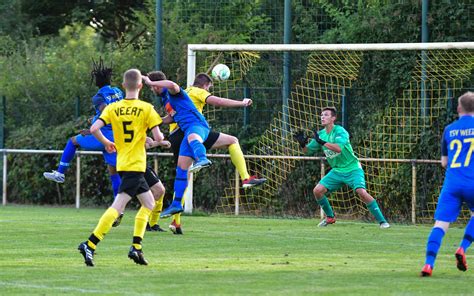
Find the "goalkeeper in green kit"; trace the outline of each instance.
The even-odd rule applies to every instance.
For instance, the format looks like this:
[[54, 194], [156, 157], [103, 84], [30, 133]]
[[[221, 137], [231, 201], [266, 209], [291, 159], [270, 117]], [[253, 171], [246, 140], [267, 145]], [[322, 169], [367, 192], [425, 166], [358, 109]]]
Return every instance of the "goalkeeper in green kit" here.
[[325, 194], [336, 190], [346, 184], [354, 190], [365, 204], [369, 210], [374, 216], [380, 225], [380, 228], [388, 228], [390, 227], [383, 215], [376, 201], [366, 190], [366, 184], [363, 170], [358, 159], [354, 154], [352, 147], [349, 140], [349, 133], [342, 126], [333, 124], [336, 120], [336, 109], [333, 107], [325, 107], [321, 114], [321, 123], [324, 129], [314, 133], [314, 138], [309, 141], [302, 131], [294, 135], [295, 140], [300, 144], [306, 154], [310, 155], [322, 150], [326, 157], [328, 162], [332, 169], [328, 174], [323, 177], [313, 190], [313, 193], [318, 203], [322, 208], [327, 217], [318, 224], [320, 228], [336, 222], [335, 216], [332, 208]]

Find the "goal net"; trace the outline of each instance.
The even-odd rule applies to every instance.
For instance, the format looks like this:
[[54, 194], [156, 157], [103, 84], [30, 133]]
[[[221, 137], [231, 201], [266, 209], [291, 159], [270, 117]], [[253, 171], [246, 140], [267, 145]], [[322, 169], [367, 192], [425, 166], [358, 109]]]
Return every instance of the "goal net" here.
[[[473, 86], [474, 42], [458, 43], [294, 45], [188, 45], [188, 84], [192, 83], [194, 76], [199, 72], [210, 72], [214, 64], [223, 63], [231, 69], [231, 78], [222, 82], [215, 81], [212, 93], [219, 96], [237, 99], [250, 96], [255, 105], [248, 110], [232, 110], [207, 106], [204, 113], [216, 130], [240, 136], [243, 143], [251, 136], [252, 148], [246, 151], [248, 168], [251, 173], [269, 179], [262, 187], [236, 190], [234, 174], [227, 178], [227, 186], [217, 193], [216, 209], [219, 213], [234, 214], [237, 206], [238, 214], [306, 217], [319, 216], [320, 211], [311, 190], [330, 168], [323, 161], [302, 159], [302, 149], [292, 139], [292, 133], [303, 129], [310, 136], [315, 129], [321, 129], [320, 114], [325, 106], [335, 106], [338, 111], [338, 122], [349, 131], [354, 152], [361, 159], [366, 178], [368, 192], [376, 198], [385, 214], [392, 220], [409, 222], [413, 213], [419, 222], [432, 219], [444, 172], [436, 161], [440, 158], [439, 144], [444, 126], [456, 118], [456, 97]], [[344, 188], [327, 195], [337, 215], [358, 219], [371, 219], [365, 206], [351, 189]], [[433, 160], [419, 163], [409, 160]], [[290, 75], [285, 75], [285, 64], [288, 68]], [[285, 94], [285, 84], [289, 86], [287, 97]], [[194, 195], [200, 189], [195, 184]], [[284, 59], [285, 51], [289, 59]]]

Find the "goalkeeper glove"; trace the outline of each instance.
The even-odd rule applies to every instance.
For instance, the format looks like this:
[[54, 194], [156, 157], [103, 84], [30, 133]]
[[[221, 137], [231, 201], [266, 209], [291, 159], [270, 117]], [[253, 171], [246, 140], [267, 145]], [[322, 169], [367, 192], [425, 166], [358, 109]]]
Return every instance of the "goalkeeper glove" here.
[[314, 137], [315, 141], [321, 145], [322, 146], [324, 146], [327, 142], [321, 139], [317, 131], [314, 132]]
[[308, 137], [306, 136], [304, 131], [298, 131], [293, 135], [293, 139], [296, 141], [300, 144], [301, 148], [305, 148], [308, 141]]

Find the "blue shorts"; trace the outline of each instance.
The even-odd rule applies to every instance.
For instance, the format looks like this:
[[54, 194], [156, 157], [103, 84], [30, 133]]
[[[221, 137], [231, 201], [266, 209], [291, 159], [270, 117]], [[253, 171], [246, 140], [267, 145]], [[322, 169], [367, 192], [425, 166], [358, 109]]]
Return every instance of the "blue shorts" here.
[[[92, 135], [88, 135], [84, 136], [80, 134], [76, 136], [76, 141], [81, 149], [89, 151], [102, 151], [105, 162], [109, 165], [116, 167], [117, 157], [116, 152], [112, 153], [108, 153], [105, 149], [102, 143], [98, 140]], [[108, 129], [101, 129], [101, 131], [108, 140], [113, 141], [113, 134], [112, 130]]]
[[189, 128], [185, 131], [185, 135], [183, 140], [181, 143], [179, 152], [179, 156], [186, 156], [195, 159], [195, 157], [192, 149], [187, 139], [189, 135], [194, 133], [199, 135], [202, 139], [204, 141], [206, 141], [210, 131], [210, 129], [201, 125], [196, 125]]
[[434, 218], [437, 221], [451, 222], [455, 222], [461, 210], [462, 204], [464, 201], [470, 210], [474, 212], [474, 187], [469, 186], [443, 186], [438, 202], [435, 213]]

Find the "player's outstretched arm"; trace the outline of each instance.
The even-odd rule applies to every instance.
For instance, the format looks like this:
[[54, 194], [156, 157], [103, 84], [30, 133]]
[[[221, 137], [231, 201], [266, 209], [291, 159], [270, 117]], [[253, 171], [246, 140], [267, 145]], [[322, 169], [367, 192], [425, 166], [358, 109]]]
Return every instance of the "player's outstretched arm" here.
[[252, 100], [248, 98], [244, 98], [242, 101], [219, 97], [217, 96], [211, 95], [206, 99], [206, 103], [212, 105], [220, 107], [247, 107], [251, 105], [252, 105]]
[[148, 149], [149, 149], [160, 146], [165, 148], [169, 148], [171, 147], [171, 143], [169, 141], [165, 140], [164, 140], [160, 142], [154, 141], [152, 138], [148, 137], [146, 139], [145, 148]]
[[159, 127], [157, 126], [156, 126], [151, 129], [151, 130], [153, 137], [153, 138], [156, 142], [160, 142], [164, 140], [164, 136]]
[[169, 80], [151, 81], [148, 76], [144, 76], [143, 74], [142, 78], [145, 83], [146, 84], [151, 87], [159, 87], [168, 89], [168, 91], [172, 94], [176, 94], [180, 92], [180, 88], [179, 85], [174, 82]]
[[99, 119], [92, 125], [90, 130], [94, 137], [101, 142], [104, 146], [107, 152], [112, 153], [112, 152], [116, 152], [116, 149], [114, 143], [107, 139], [102, 133], [100, 129], [105, 125], [103, 121]]
[[156, 126], [151, 130], [155, 141], [155, 145], [164, 147], [165, 148], [169, 148], [171, 147], [171, 143], [168, 141], [164, 139], [164, 136], [158, 126]]
[[165, 124], [170, 124], [175, 122], [173, 118], [174, 117], [169, 116], [171, 115], [167, 115], [163, 117], [162, 118], [162, 123]]

